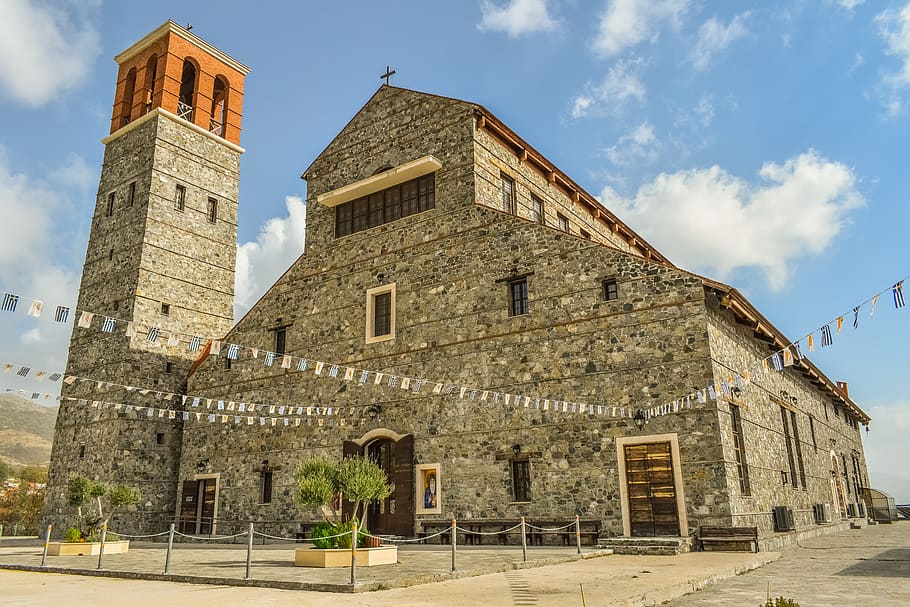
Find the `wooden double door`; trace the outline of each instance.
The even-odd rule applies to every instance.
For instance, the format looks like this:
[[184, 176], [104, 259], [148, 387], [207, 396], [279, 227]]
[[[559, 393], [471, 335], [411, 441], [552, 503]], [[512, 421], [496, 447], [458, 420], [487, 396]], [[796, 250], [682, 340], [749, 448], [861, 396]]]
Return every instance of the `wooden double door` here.
[[177, 527], [180, 532], [187, 534], [206, 535], [214, 533], [215, 517], [217, 494], [217, 478], [206, 478], [197, 480], [183, 480], [179, 518]]
[[[379, 465], [385, 472], [389, 480], [394, 486], [394, 491], [388, 498], [370, 503], [367, 507], [366, 524], [371, 533], [378, 535], [389, 535], [410, 536], [414, 535], [415, 507], [414, 448], [413, 435], [404, 435], [396, 441], [388, 438], [382, 438], [371, 441], [362, 447], [353, 441], [345, 441], [343, 447], [344, 457], [365, 456]], [[353, 504], [345, 500], [342, 507], [345, 517], [349, 516], [353, 509]]]
[[634, 537], [679, 536], [680, 530], [676, 488], [674, 482], [674, 473], [671, 446], [670, 442], [656, 442], [636, 445], [625, 445], [624, 453], [630, 527], [630, 534]]

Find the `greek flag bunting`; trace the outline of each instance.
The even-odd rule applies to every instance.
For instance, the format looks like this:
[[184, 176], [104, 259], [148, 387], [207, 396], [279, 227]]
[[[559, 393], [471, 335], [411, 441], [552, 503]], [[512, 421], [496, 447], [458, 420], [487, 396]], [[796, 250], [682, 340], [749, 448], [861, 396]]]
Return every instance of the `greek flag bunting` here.
[[775, 371], [781, 371], [783, 368], [781, 357], [779, 353], [774, 353], [771, 358], [772, 365]]
[[822, 347], [827, 347], [833, 345], [833, 340], [829, 324], [821, 327], [822, 339]]
[[265, 354], [264, 360], [265, 366], [269, 366], [270, 368], [273, 364], [275, 359], [275, 353], [270, 351]]
[[854, 329], [857, 329], [859, 324], [859, 315], [860, 307], [858, 306], [853, 308], [854, 316], [853, 325]]
[[301, 358], [298, 362], [297, 366], [297, 370], [300, 371], [306, 371], [308, 364], [308, 359], [304, 358]]
[[57, 305], [54, 317], [55, 322], [64, 323], [68, 321], [69, 314], [70, 312], [70, 308], [65, 306], [61, 306]]
[[113, 333], [116, 329], [116, 319], [109, 317], [105, 317], [102, 323], [101, 331], [107, 333]]
[[201, 336], [194, 336], [190, 339], [188, 347], [188, 351], [193, 352], [199, 352], [201, 345]]
[[227, 358], [233, 360], [237, 360], [239, 357], [239, 350], [240, 346], [236, 344], [229, 344], [227, 350]]
[[30, 371], [30, 367], [22, 367], [17, 371], [17, 375], [24, 377], [28, 376], [28, 375]]
[[149, 327], [147, 331], [146, 340], [153, 343], [156, 342], [160, 332], [160, 329], [157, 327]]
[[19, 296], [9, 293], [5, 293], [3, 297], [2, 304], [0, 307], [1, 311], [11, 312], [15, 312], [19, 300]]
[[904, 281], [900, 281], [892, 287], [893, 298], [895, 307], [900, 308], [905, 307], [905, 303], [902, 286]]

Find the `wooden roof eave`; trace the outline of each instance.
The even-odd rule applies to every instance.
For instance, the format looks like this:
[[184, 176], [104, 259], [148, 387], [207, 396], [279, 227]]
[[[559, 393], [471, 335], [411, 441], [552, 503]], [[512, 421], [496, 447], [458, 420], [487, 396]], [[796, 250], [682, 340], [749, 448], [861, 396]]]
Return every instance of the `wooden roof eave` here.
[[[768, 343], [774, 346], [775, 351], [783, 349], [791, 344], [784, 334], [778, 330], [750, 303], [733, 287], [704, 277], [700, 277], [707, 288], [721, 292], [720, 303], [732, 311], [738, 322], [742, 322], [753, 326], [757, 335], [763, 336]], [[872, 420], [860, 407], [840, 390], [823, 372], [804, 356], [795, 363], [802, 372], [810, 374], [812, 383], [818, 385], [821, 390], [835, 402], [852, 411], [861, 423], [867, 423]]]

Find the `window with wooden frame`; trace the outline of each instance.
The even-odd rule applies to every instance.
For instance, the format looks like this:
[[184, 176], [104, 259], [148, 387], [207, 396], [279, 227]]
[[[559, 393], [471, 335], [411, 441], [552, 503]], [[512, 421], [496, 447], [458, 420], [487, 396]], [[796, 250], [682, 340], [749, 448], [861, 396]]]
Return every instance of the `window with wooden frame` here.
[[396, 314], [395, 309], [396, 297], [395, 283], [372, 288], [367, 291], [366, 312], [366, 328], [365, 343], [372, 343], [394, 339], [396, 327]]
[[569, 219], [560, 213], [557, 213], [557, 228], [565, 232], [569, 232], [570, 230]]
[[530, 461], [527, 459], [514, 459], [510, 461], [511, 473], [512, 502], [531, 502], [531, 490]]
[[796, 468], [796, 462], [794, 456], [793, 444], [789, 421], [789, 410], [780, 405], [780, 411], [782, 423], [783, 435], [786, 447], [787, 459], [789, 466], [789, 476], [784, 476], [789, 479], [794, 488], [798, 488], [798, 482]]
[[500, 175], [500, 192], [503, 210], [510, 213], [515, 214], [517, 205], [517, 199], [516, 195], [515, 182], [513, 178], [506, 174], [501, 172]]
[[213, 198], [208, 198], [207, 216], [209, 223], [216, 223], [217, 219], [218, 207], [218, 201]]
[[740, 408], [736, 405], [730, 404], [731, 417], [733, 436], [733, 441], [741, 494], [745, 496], [751, 496], [751, 487], [749, 479], [749, 475], [748, 464], [746, 459], [745, 448]]
[[260, 479], [259, 504], [269, 504], [272, 502], [273, 486], [273, 471], [269, 466], [264, 466], [260, 473]]
[[286, 352], [286, 347], [287, 327], [279, 327], [274, 330], [274, 337], [273, 350], [276, 355], [284, 355]]
[[131, 206], [134, 204], [136, 191], [136, 181], [129, 183], [128, 195], [128, 199], [127, 206]]
[[186, 189], [184, 185], [176, 185], [175, 193], [174, 206], [175, 210], [183, 212], [185, 208]]
[[[790, 411], [791, 421], [791, 429], [793, 436], [795, 448], [795, 453], [798, 466], [799, 478], [802, 487], [805, 491], [807, 489], [807, 485], [804, 461], [803, 457], [801, 444], [797, 422], [797, 415], [795, 411]], [[794, 482], [794, 488], [796, 485], [795, 480]]]
[[115, 199], [115, 192], [109, 192], [106, 210], [106, 216], [110, 217], [113, 215]]
[[339, 205], [335, 207], [335, 237], [338, 238], [362, 231], [435, 208], [435, 172]]
[[531, 207], [530, 216], [531, 220], [538, 223], [545, 224], [545, 208], [543, 199], [533, 193], [530, 195], [531, 201]]
[[516, 316], [528, 314], [529, 309], [528, 304], [528, 291], [527, 278], [524, 277], [519, 279], [515, 279], [508, 282], [509, 306], [509, 316]]
[[618, 299], [618, 291], [617, 280], [614, 278], [610, 278], [602, 280], [602, 299], [605, 301], [610, 301]]

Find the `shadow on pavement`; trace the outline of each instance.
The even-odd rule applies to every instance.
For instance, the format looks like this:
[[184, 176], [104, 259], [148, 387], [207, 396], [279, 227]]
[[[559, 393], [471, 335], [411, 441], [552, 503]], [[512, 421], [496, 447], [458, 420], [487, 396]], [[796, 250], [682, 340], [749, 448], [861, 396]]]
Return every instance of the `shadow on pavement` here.
[[842, 570], [834, 575], [881, 577], [910, 577], [910, 549], [891, 549], [870, 558], [862, 560], [853, 565]]

